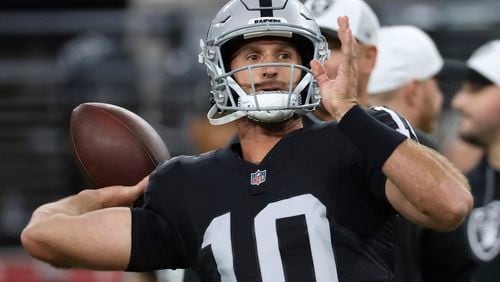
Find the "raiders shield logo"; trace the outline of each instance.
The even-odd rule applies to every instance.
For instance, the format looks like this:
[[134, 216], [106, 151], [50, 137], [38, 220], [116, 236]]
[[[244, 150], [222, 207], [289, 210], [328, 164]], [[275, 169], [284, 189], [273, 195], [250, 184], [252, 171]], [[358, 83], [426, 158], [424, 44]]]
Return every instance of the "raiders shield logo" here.
[[469, 216], [467, 224], [467, 236], [472, 253], [479, 259], [482, 261], [489, 261], [495, 258], [500, 252], [500, 201], [493, 201], [486, 206], [474, 209]]
[[335, 0], [313, 0], [310, 8], [314, 15], [317, 17], [321, 16], [326, 11], [327, 11], [330, 6], [333, 5], [333, 4]]

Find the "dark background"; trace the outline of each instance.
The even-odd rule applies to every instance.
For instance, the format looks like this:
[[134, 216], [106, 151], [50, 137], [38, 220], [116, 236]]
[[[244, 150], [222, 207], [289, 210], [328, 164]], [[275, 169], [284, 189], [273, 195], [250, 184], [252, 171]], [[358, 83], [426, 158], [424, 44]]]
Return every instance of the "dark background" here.
[[[71, 110], [81, 102], [96, 101], [118, 104], [140, 114], [158, 130], [173, 155], [192, 153], [194, 149], [185, 132], [185, 127], [193, 116], [204, 114], [208, 107], [208, 82], [203, 67], [197, 63], [199, 41], [205, 34], [209, 22], [224, 1], [141, 1], [98, 0], [76, 1], [52, 0], [44, 1], [29, 0], [4, 1], [0, 2], [0, 248], [0, 257], [19, 247], [19, 235], [36, 206], [82, 190], [85, 186], [74, 164], [70, 149], [68, 126]], [[370, 0], [366, 2], [373, 7], [383, 25], [410, 24], [423, 28], [433, 37], [444, 57], [465, 60], [474, 49], [491, 39], [500, 38], [500, 1], [435, 0], [431, 1]], [[451, 128], [445, 126], [438, 135], [441, 141]], [[442, 122], [447, 125], [447, 116], [448, 108]], [[447, 95], [451, 98], [452, 88]]]

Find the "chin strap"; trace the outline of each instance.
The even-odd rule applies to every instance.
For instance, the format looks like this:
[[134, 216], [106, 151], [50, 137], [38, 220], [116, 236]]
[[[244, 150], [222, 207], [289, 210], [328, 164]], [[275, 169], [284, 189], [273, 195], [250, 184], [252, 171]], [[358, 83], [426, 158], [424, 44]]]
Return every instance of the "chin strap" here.
[[218, 118], [214, 118], [214, 117], [218, 110], [216, 106], [217, 105], [213, 105], [208, 112], [207, 115], [208, 121], [209, 119], [210, 124], [215, 125], [220, 125], [228, 123], [243, 117], [247, 116], [247, 113], [243, 111], [236, 111], [232, 113]]

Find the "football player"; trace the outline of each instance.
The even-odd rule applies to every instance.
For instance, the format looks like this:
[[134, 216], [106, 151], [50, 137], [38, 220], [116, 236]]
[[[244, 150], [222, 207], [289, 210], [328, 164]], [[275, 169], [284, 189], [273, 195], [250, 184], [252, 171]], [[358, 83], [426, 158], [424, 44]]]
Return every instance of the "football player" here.
[[[141, 271], [166, 268], [194, 268], [203, 281], [391, 281], [393, 257], [392, 219], [398, 212], [420, 224], [440, 230], [451, 230], [461, 222], [472, 206], [472, 199], [466, 181], [451, 165], [434, 153], [374, 119], [358, 106], [356, 95], [356, 68], [352, 61], [357, 48], [346, 17], [338, 18], [342, 60], [337, 77], [330, 79], [321, 63], [329, 56], [327, 44], [309, 10], [296, 0], [235, 0], [226, 4], [212, 21], [200, 57], [211, 79], [213, 106], [207, 116], [214, 125], [237, 121], [238, 137], [221, 149], [198, 156], [180, 156], [163, 164], [149, 177], [133, 187], [112, 187], [90, 190], [38, 208], [21, 236], [24, 247], [32, 256], [58, 266], [116, 270]], [[300, 115], [315, 108], [320, 103], [320, 94], [324, 108], [340, 123], [329, 123], [303, 128]], [[146, 189], [144, 208], [118, 207], [130, 204]]]

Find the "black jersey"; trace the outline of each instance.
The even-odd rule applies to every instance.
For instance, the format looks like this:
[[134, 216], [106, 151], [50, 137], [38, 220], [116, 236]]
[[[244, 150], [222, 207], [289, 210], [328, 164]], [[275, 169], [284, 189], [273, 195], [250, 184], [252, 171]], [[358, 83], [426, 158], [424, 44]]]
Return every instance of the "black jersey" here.
[[423, 237], [426, 247], [423, 252], [429, 254], [423, 262], [424, 281], [464, 281], [493, 282], [499, 281], [500, 273], [500, 171], [495, 171], [484, 158], [474, 169], [467, 174], [474, 200], [474, 207], [470, 214], [459, 228], [449, 233], [441, 233], [429, 231], [423, 233]]
[[335, 124], [328, 123], [298, 130], [286, 136], [273, 148], [259, 165], [252, 164], [240, 158], [240, 144], [236, 140], [220, 150], [195, 157], [177, 157], [160, 166], [150, 178], [150, 183], [145, 195], [145, 207], [132, 209], [132, 251], [128, 271], [141, 271], [165, 268], [194, 268], [203, 281], [392, 281], [394, 211], [385, 197], [385, 177], [380, 168], [372, 165], [338, 130]]
[[[421, 243], [422, 232], [430, 232], [419, 225], [413, 223], [401, 216], [399, 216], [396, 231], [395, 271], [396, 281], [401, 282], [414, 282], [423, 281], [421, 277], [420, 260], [425, 259], [420, 252], [420, 249], [425, 246]], [[427, 135], [417, 130], [415, 130], [419, 143], [435, 150], [439, 149], [438, 148], [435, 142]]]
[[[419, 259], [420, 255], [418, 250], [419, 246], [420, 234], [423, 229], [419, 226], [410, 222], [399, 215], [395, 217], [395, 254], [394, 273], [397, 281], [405, 282], [420, 281]], [[408, 121], [400, 114], [384, 106], [377, 106], [366, 109], [367, 113], [382, 123], [396, 130], [410, 138], [422, 144], [434, 149], [438, 148], [430, 138], [418, 131], [414, 131]], [[308, 127], [316, 124], [320, 124], [325, 122], [316, 117], [313, 113], [309, 113], [303, 118], [304, 126]]]

